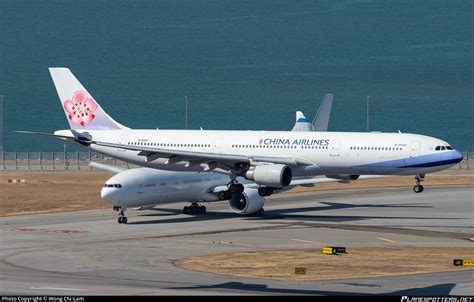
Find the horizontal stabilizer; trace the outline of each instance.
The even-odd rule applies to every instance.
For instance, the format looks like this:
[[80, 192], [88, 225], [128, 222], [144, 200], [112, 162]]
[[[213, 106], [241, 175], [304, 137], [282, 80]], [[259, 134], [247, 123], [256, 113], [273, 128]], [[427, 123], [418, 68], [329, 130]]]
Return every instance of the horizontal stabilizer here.
[[12, 131], [16, 133], [27, 134], [40, 135], [44, 136], [48, 136], [60, 138], [67, 139], [73, 139], [76, 137], [72, 136], [60, 135], [52, 133], [39, 132], [27, 131]]
[[107, 165], [99, 163], [94, 162], [90, 162], [89, 165], [90, 166], [97, 169], [106, 171], [111, 172], [117, 174], [127, 170], [127, 169], [114, 166]]

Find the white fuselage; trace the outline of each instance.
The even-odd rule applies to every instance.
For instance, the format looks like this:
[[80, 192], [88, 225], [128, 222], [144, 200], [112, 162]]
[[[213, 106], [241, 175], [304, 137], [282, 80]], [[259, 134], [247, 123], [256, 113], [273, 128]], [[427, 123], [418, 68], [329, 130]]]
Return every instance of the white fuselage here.
[[189, 201], [196, 200], [210, 202], [219, 200], [216, 195], [206, 191], [207, 189], [224, 185], [228, 182], [228, 175], [215, 172], [178, 172], [144, 168], [138, 168], [124, 171], [110, 178], [104, 185], [101, 191], [101, 196], [104, 200], [117, 206], [128, 207], [134, 207], [182, 201]]
[[[304, 176], [330, 174], [385, 175], [410, 175], [434, 172], [445, 169], [462, 160], [462, 154], [455, 150], [446, 148], [450, 144], [432, 137], [414, 134], [395, 133], [319, 132], [257, 131], [222, 131], [178, 130], [131, 130], [88, 130], [94, 141], [99, 141], [125, 145], [216, 154], [256, 156], [290, 157], [298, 159], [309, 164], [292, 167], [294, 176]], [[205, 171], [206, 164], [186, 167], [187, 162], [167, 163], [167, 158], [160, 158], [147, 162], [146, 157], [141, 155], [136, 151], [100, 146], [92, 144], [91, 148], [96, 151], [124, 161], [146, 167], [176, 171]], [[69, 130], [56, 131], [56, 134], [70, 134]], [[443, 146], [443, 150], [436, 150], [438, 146]]]

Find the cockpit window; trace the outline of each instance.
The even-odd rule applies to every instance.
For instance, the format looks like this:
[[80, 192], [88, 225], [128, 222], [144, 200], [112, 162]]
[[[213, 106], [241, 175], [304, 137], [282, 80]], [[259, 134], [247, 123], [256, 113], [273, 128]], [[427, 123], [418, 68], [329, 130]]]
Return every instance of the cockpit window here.
[[445, 150], [447, 149], [443, 146], [442, 145], [441, 150]]
[[116, 188], [120, 188], [123, 186], [120, 184], [104, 184], [103, 188], [104, 187], [113, 188], [115, 187]]
[[441, 146], [438, 146], [434, 149], [438, 151], [441, 150]]
[[446, 146], [446, 149], [448, 150], [452, 150], [454, 149], [450, 146]]

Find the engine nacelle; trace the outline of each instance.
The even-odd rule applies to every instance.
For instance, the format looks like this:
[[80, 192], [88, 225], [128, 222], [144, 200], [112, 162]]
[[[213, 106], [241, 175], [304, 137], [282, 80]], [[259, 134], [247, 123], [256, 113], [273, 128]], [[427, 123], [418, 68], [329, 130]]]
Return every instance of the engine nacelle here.
[[357, 180], [360, 176], [361, 175], [350, 175], [336, 174], [332, 174], [330, 175], [326, 175], [326, 177], [330, 178], [337, 179], [349, 182], [353, 180]]
[[261, 197], [258, 193], [257, 189], [250, 188], [246, 188], [242, 194], [235, 194], [229, 201], [229, 205], [231, 209], [234, 213], [241, 214], [251, 214], [256, 212], [263, 208], [265, 200], [265, 198]]
[[287, 187], [291, 183], [292, 177], [292, 172], [291, 168], [285, 165], [279, 164], [271, 164], [267, 165], [252, 166], [245, 174], [245, 178], [251, 180], [255, 181], [257, 184], [271, 187], [280, 188]]

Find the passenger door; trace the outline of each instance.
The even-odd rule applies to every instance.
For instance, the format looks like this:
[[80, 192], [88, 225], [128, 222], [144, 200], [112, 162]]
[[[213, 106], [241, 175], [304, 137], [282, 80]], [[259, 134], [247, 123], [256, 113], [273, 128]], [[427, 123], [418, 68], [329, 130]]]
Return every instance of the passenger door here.
[[421, 142], [419, 141], [413, 141], [411, 142], [410, 157], [416, 157], [420, 155], [420, 146]]
[[339, 148], [340, 142], [339, 140], [335, 140], [331, 142], [330, 147], [330, 156], [339, 156]]
[[223, 139], [222, 137], [217, 137], [219, 138], [215, 138], [213, 142], [213, 153], [216, 154], [221, 154], [221, 147]]

